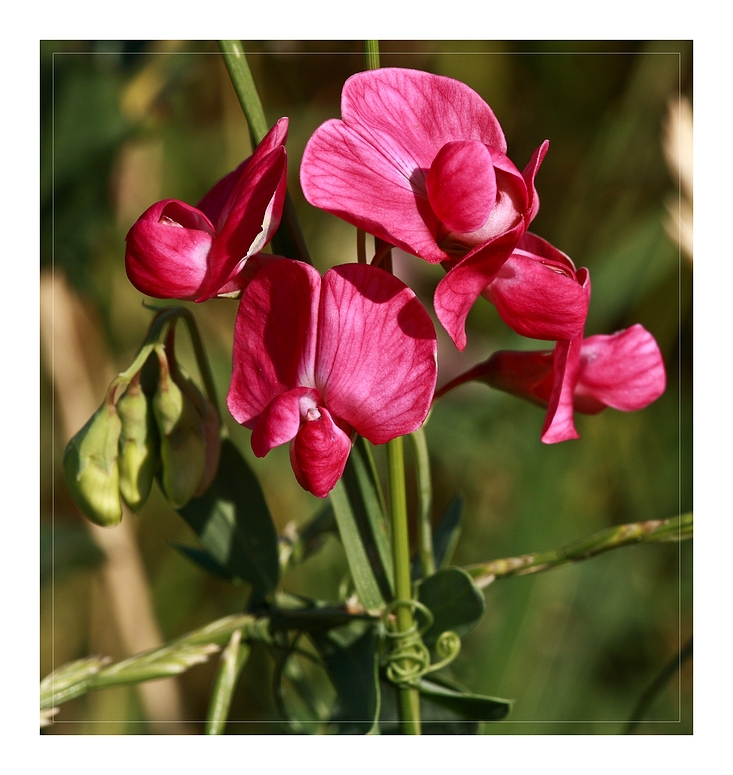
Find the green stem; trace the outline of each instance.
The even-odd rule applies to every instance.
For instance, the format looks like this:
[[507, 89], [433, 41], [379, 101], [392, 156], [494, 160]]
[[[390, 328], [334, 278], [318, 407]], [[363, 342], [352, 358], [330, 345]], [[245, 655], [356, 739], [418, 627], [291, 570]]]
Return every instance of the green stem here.
[[[241, 41], [231, 40], [219, 40], [219, 45], [234, 88], [247, 121], [249, 127], [253, 148], [262, 140], [269, 130], [269, 126], [264, 111]], [[308, 250], [297, 219], [295, 207], [287, 190], [282, 213], [281, 223], [284, 228], [277, 231], [273, 236], [272, 243], [276, 253], [312, 264]]]
[[[395, 592], [397, 601], [409, 601], [413, 600], [410, 570], [410, 554], [404, 464], [404, 449], [402, 437], [398, 437], [387, 443], [390, 507], [392, 523], [392, 542], [394, 565]], [[403, 723], [405, 734], [420, 735], [421, 731], [419, 699], [419, 693], [417, 689], [404, 685], [399, 687], [400, 716]], [[407, 605], [401, 605], [396, 609], [397, 627], [400, 633], [411, 633], [416, 626], [411, 608]]]
[[366, 40], [364, 44], [366, 66], [368, 70], [379, 69], [380, 65], [379, 44], [377, 40]]
[[485, 563], [469, 566], [466, 569], [478, 586], [486, 586], [498, 578], [529, 574], [551, 569], [589, 558], [610, 550], [637, 543], [648, 542], [681, 541], [692, 537], [693, 529], [693, 514], [691, 512], [675, 518], [626, 524], [597, 532], [559, 549], [546, 552], [529, 554], [519, 557], [500, 559]]
[[242, 630], [238, 629], [233, 632], [225, 649], [222, 653], [210, 704], [205, 731], [209, 735], [217, 735], [222, 734], [227, 720], [232, 699], [239, 677], [251, 650], [250, 644], [242, 642]]
[[433, 575], [436, 571], [432, 535], [431, 517], [432, 489], [428, 449], [423, 426], [410, 435], [415, 457], [419, 502], [418, 529], [419, 554], [424, 578]]

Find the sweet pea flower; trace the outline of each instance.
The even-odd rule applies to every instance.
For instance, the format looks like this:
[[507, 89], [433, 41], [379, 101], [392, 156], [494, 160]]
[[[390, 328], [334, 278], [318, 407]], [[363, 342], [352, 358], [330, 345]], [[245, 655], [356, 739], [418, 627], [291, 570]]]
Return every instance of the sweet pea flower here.
[[518, 352], [500, 351], [439, 390], [436, 396], [441, 396], [459, 385], [471, 380], [479, 380], [495, 388], [526, 399], [547, 408], [541, 440], [547, 444], [580, 438], [574, 426], [573, 413], [597, 414], [608, 406], [623, 411], [634, 411], [646, 407], [662, 395], [667, 384], [663, 359], [656, 340], [645, 328], [637, 324], [611, 335], [598, 335], [557, 343], [553, 351]]
[[[300, 171], [301, 186], [308, 202], [405, 251], [433, 263], [454, 259], [479, 261], [485, 247], [501, 237], [502, 258], [509, 256], [540, 207], [533, 180], [548, 147], [547, 140], [537, 149], [522, 173], [506, 155], [506, 138], [492, 110], [476, 92], [457, 80], [411, 69], [386, 68], [357, 73], [344, 83], [341, 101], [342, 120], [331, 119], [318, 128], [306, 145]], [[490, 258], [494, 275], [502, 263], [493, 249]]]
[[[588, 270], [584, 268], [576, 269], [571, 259], [544, 239], [527, 232], [508, 258], [501, 261], [496, 273], [484, 271], [490, 262], [484, 261], [474, 264], [471, 259], [461, 262], [449, 271], [436, 288], [434, 304], [438, 318], [459, 349], [466, 349], [465, 322], [471, 307], [480, 294], [493, 303], [504, 322], [516, 332], [529, 338], [553, 341], [570, 340], [582, 334], [587, 315], [590, 298], [590, 282]], [[507, 238], [501, 237], [495, 244], [499, 244]]]
[[319, 497], [325, 497], [343, 473], [355, 432], [377, 445], [414, 431], [422, 425], [430, 408], [437, 376], [437, 342], [432, 320], [413, 292], [398, 279], [380, 268], [362, 264], [347, 264], [330, 269], [322, 278], [314, 267], [287, 258], [262, 267], [243, 292], [236, 317], [232, 377], [227, 401], [231, 413], [238, 422], [252, 430], [251, 443], [255, 456], [264, 457], [272, 448], [290, 441], [290, 460], [300, 486]]
[[274, 259], [261, 252], [279, 226], [286, 190], [287, 167], [285, 145], [289, 119], [281, 118], [257, 146], [252, 155], [215, 185], [195, 207], [174, 199], [163, 200], [153, 205], [137, 220], [126, 236], [126, 270], [131, 283], [144, 294], [159, 298], [172, 298], [201, 302], [213, 297], [237, 294], [260, 266]]

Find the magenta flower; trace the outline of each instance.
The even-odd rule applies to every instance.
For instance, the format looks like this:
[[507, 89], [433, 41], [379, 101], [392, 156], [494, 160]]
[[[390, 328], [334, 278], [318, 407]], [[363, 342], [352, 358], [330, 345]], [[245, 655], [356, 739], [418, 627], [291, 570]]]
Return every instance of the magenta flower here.
[[524, 352], [500, 351], [441, 389], [437, 395], [442, 395], [468, 380], [480, 380], [495, 388], [529, 400], [548, 409], [541, 436], [543, 443], [552, 443], [579, 438], [574, 426], [573, 411], [594, 415], [609, 406], [622, 411], [634, 411], [644, 408], [662, 395], [666, 386], [666, 376], [662, 356], [654, 337], [639, 324], [611, 335], [597, 335], [586, 338], [578, 337], [571, 342], [557, 342], [554, 351]]
[[392, 275], [376, 267], [351, 263], [330, 269], [323, 278], [313, 267], [294, 260], [279, 260], [261, 269], [243, 292], [236, 318], [232, 378], [228, 396], [228, 407], [237, 421], [252, 430], [251, 445], [256, 456], [264, 457], [272, 448], [290, 441], [290, 457], [297, 481], [317, 497], [325, 497], [342, 475], [351, 448], [354, 431], [377, 445], [420, 428], [429, 411], [437, 376], [435, 329], [427, 312], [412, 291]]
[[279, 226], [285, 196], [287, 168], [285, 146], [289, 119], [281, 118], [257, 147], [252, 155], [215, 185], [195, 208], [181, 201], [170, 199], [155, 203], [138, 219], [127, 234], [126, 267], [128, 278], [139, 291], [154, 297], [200, 301], [236, 293], [248, 282], [255, 268], [273, 258], [260, 253]]
[[[436, 288], [434, 303], [437, 316], [459, 349], [463, 350], [466, 345], [465, 321], [471, 307], [480, 294], [495, 305], [500, 316], [515, 332], [530, 338], [548, 340], [570, 340], [582, 333], [586, 320], [590, 298], [590, 281], [587, 268], [576, 269], [570, 258], [545, 240], [531, 233], [526, 233], [507, 260], [502, 260], [495, 276], [492, 269], [488, 274], [484, 271], [489, 263], [485, 259], [479, 262], [462, 261], [448, 272]], [[488, 253], [495, 248], [493, 244], [484, 252]], [[493, 275], [493, 279], [486, 283], [486, 278]], [[500, 244], [504, 238], [500, 238], [495, 244]]]
[[[431, 262], [474, 257], [501, 236], [504, 259], [511, 253], [540, 206], [533, 180], [548, 146], [546, 141], [536, 150], [523, 173], [507, 158], [505, 136], [492, 110], [474, 90], [454, 79], [409, 69], [386, 68], [355, 74], [344, 83], [341, 102], [342, 120], [331, 119], [318, 128], [306, 146], [300, 170], [301, 186], [308, 201], [389, 243]], [[497, 271], [501, 264], [492, 256], [492, 266]]]

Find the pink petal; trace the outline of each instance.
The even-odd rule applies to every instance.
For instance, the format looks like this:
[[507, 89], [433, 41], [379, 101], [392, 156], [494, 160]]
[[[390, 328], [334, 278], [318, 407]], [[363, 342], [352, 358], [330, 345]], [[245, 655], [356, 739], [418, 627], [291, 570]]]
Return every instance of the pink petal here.
[[549, 444], [580, 438], [574, 426], [573, 407], [573, 394], [579, 369], [579, 362], [582, 339], [582, 334], [571, 341], [557, 341], [554, 351], [553, 364], [554, 381], [547, 412], [543, 426], [541, 439], [544, 443]]
[[232, 376], [227, 401], [231, 414], [241, 424], [252, 429], [259, 415], [276, 396], [299, 387], [316, 387], [313, 379], [315, 348], [321, 279], [316, 269], [300, 262], [283, 259], [269, 264], [260, 270], [242, 293], [235, 325]]
[[484, 145], [475, 141], [454, 141], [446, 144], [440, 149], [431, 166], [426, 181], [428, 197], [432, 208], [438, 217], [449, 230], [463, 233], [477, 230], [486, 222], [495, 204], [497, 191], [496, 176], [490, 154]]
[[262, 250], [279, 224], [286, 190], [287, 175], [286, 152], [281, 146], [260, 159], [253, 158], [231, 192], [231, 205], [224, 224], [214, 241], [209, 256], [209, 276], [205, 290], [197, 300], [202, 301], [217, 295], [219, 291], [234, 275], [238, 273], [249, 256]]
[[596, 335], [584, 340], [580, 356], [580, 368], [576, 391], [576, 402], [581, 403], [584, 398], [594, 399], [607, 406], [624, 411], [632, 411], [644, 408], [662, 395], [666, 386], [666, 376], [662, 356], [655, 338], [644, 328], [638, 324], [612, 335]]
[[360, 72], [346, 80], [342, 93], [341, 109], [343, 121], [378, 149], [409, 177], [415, 168], [428, 169], [441, 147], [449, 142], [459, 140], [476, 140], [506, 153], [506, 143], [502, 129], [492, 110], [476, 92], [460, 81], [422, 71], [402, 68], [382, 68], [377, 70]]
[[425, 191], [425, 171], [413, 168], [407, 172], [396, 165], [377, 148], [367, 142], [352, 129], [339, 120], [331, 120], [319, 127], [306, 145], [300, 169], [301, 187], [308, 202], [389, 243], [431, 262], [443, 261], [448, 255], [436, 244], [437, 220], [428, 203]]
[[212, 245], [214, 232], [212, 225], [202, 212], [180, 201], [168, 199], [154, 204], [133, 224], [126, 237], [126, 270], [131, 283], [144, 294], [159, 298], [175, 298], [192, 300], [196, 297], [206, 276], [208, 256]]
[[578, 272], [578, 279], [564, 272], [562, 266], [545, 264], [534, 255], [516, 249], [502, 267], [483, 295], [496, 306], [498, 313], [507, 325], [518, 333], [529, 338], [551, 340], [570, 339], [582, 333], [586, 320], [590, 298], [590, 283], [586, 269]]
[[484, 290], [493, 280], [518, 243], [524, 228], [523, 223], [517, 226], [470, 253], [451, 268], [437, 286], [434, 297], [434, 307], [438, 318], [459, 350], [464, 350], [466, 345], [465, 321], [472, 306]]
[[522, 173], [525, 180], [528, 193], [528, 200], [527, 225], [536, 217], [540, 205], [539, 198], [534, 182], [536, 175], [549, 147], [549, 141], [545, 140], [535, 151]]
[[213, 223], [217, 232], [223, 227], [232, 205], [231, 196], [233, 190], [237, 183], [244, 175], [248, 165], [253, 162], [257, 163], [263, 158], [277, 148], [285, 143], [288, 129], [288, 118], [281, 118], [265, 136], [255, 149], [252, 155], [246, 159], [233, 171], [220, 180], [202, 199], [197, 206]]
[[319, 406], [319, 415], [316, 419], [304, 422], [292, 443], [290, 449], [290, 459], [297, 480], [302, 487], [318, 497], [325, 498], [342, 475], [351, 449], [351, 437], [336, 424], [328, 410]]
[[372, 443], [380, 444], [415, 430], [424, 422], [430, 407], [437, 377], [436, 355], [437, 351], [436, 335], [428, 313], [411, 290], [391, 274], [370, 265], [348, 264], [329, 270], [324, 277], [319, 318], [318, 352], [316, 358], [316, 383], [328, 408], [334, 416], [345, 420]]
[[316, 407], [320, 401], [320, 397], [317, 392], [311, 388], [300, 387], [276, 396], [260, 414], [256, 421], [251, 438], [251, 443], [254, 454], [258, 457], [263, 457], [273, 448], [290, 441], [296, 436], [301, 424], [301, 404], [304, 400]]

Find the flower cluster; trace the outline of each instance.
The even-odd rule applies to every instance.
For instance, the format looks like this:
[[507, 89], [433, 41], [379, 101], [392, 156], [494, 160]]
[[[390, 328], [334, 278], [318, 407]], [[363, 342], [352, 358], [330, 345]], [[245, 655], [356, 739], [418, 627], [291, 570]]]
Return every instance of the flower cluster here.
[[385, 242], [446, 270], [433, 295], [435, 314], [459, 350], [466, 349], [466, 317], [480, 296], [491, 302], [507, 325], [522, 336], [556, 343], [550, 352], [498, 352], [435, 394], [437, 376], [436, 337], [430, 316], [413, 291], [389, 272], [369, 264], [343, 264], [321, 275], [310, 265], [262, 252], [280, 223], [285, 192], [287, 119], [282, 117], [245, 162], [223, 179], [195, 206], [167, 199], [150, 207], [128, 232], [126, 260], [128, 275], [136, 288], [152, 296], [202, 301], [218, 296], [241, 296], [234, 335], [233, 369], [227, 404], [236, 421], [251, 429], [254, 454], [264, 456], [274, 447], [289, 442], [292, 467], [301, 486], [323, 498], [341, 477], [356, 433], [379, 445], [422, 426], [434, 397], [472, 378], [548, 407], [541, 439], [548, 444], [577, 437], [572, 411], [595, 413], [608, 405], [626, 411], [642, 408], [661, 395], [665, 386], [664, 366], [654, 338], [639, 325], [610, 336], [583, 337], [590, 298], [589, 270], [576, 267], [568, 256], [528, 230], [540, 206], [535, 180], [550, 143], [541, 142], [521, 171], [508, 156], [505, 135], [492, 110], [474, 90], [453, 79], [410, 69], [386, 68], [356, 74], [347, 80], [342, 91], [341, 118], [324, 122], [307, 142], [300, 170], [301, 186], [307, 201]]

